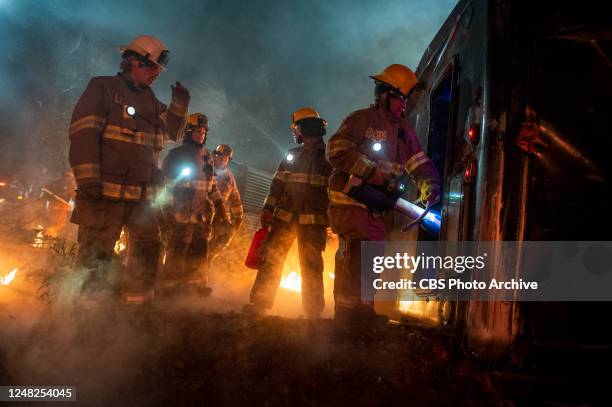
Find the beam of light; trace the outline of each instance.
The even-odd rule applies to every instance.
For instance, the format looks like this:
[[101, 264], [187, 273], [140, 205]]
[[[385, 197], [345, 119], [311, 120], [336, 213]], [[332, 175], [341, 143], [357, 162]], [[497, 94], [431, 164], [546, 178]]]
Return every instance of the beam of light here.
[[550, 138], [551, 142], [558, 146], [561, 150], [574, 159], [578, 161], [584, 165], [592, 169], [596, 169], [596, 165], [580, 151], [568, 142], [562, 138], [556, 130], [549, 124], [544, 122], [539, 126], [539, 130]]

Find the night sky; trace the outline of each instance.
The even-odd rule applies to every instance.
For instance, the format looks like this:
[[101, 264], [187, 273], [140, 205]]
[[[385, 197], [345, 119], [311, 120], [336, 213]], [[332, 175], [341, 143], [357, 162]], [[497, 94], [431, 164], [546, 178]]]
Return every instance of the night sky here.
[[67, 167], [68, 127], [73, 106], [92, 76], [116, 74], [121, 59], [116, 46], [127, 43], [137, 34], [157, 35], [170, 48], [171, 58], [168, 68], [153, 86], [159, 99], [169, 104], [171, 83], [179, 79], [192, 93], [190, 112], [201, 111], [209, 116], [211, 123], [208, 146], [212, 148], [222, 141], [235, 147], [235, 160], [272, 172], [293, 141], [289, 127], [291, 113], [302, 106], [314, 106], [329, 123], [328, 134], [333, 134], [342, 119], [351, 111], [368, 106], [373, 101], [373, 85], [368, 75], [377, 73], [390, 63], [402, 63], [415, 68], [423, 52], [456, 3], [452, 0], [372, 1], [341, 0], [337, 1], [143, 1], [67, 1], [0, 0], [0, 87], [2, 94], [0, 101], [0, 176], [19, 172], [27, 177], [39, 174], [45, 166], [51, 175]]

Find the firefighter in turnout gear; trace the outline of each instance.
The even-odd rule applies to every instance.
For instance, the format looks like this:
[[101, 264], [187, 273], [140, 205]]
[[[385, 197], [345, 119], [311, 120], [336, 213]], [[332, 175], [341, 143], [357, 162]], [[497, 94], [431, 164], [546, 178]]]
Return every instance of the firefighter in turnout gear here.
[[262, 262], [250, 294], [250, 304], [245, 307], [245, 311], [260, 314], [272, 307], [280, 283], [283, 266], [287, 255], [297, 236], [302, 279], [302, 305], [308, 318], [319, 318], [324, 307], [323, 274], [324, 265], [322, 255], [326, 244], [328, 220], [327, 216], [328, 200], [326, 190], [331, 167], [325, 158], [325, 144], [323, 140], [326, 123], [313, 108], [302, 108], [293, 114], [291, 127], [298, 147], [291, 149], [279, 166], [272, 181], [269, 194], [265, 201], [261, 217], [262, 226], [271, 226], [270, 234], [264, 244]]
[[159, 260], [160, 246], [158, 210], [151, 204], [164, 180], [158, 168], [158, 156], [167, 138], [176, 140], [183, 132], [190, 93], [178, 82], [172, 88], [172, 100], [169, 108], [159, 101], [150, 87], [167, 64], [169, 51], [161, 41], [151, 36], [138, 36], [128, 45], [120, 48], [122, 58], [121, 71], [116, 76], [96, 77], [91, 80], [74, 109], [69, 132], [70, 142], [69, 159], [77, 185], [76, 203], [71, 221], [79, 225], [77, 269], [84, 274], [83, 290], [90, 292], [110, 288], [107, 273], [114, 246], [124, 225], [130, 238], [130, 254], [123, 282], [122, 296], [125, 303], [141, 304], [151, 300]]
[[164, 282], [166, 287], [171, 289], [177, 285], [196, 290], [202, 294], [207, 295], [212, 291], [208, 286], [208, 257], [213, 215], [225, 218], [226, 212], [221, 195], [217, 187], [212, 154], [204, 147], [208, 130], [208, 118], [199, 112], [189, 116], [188, 125], [182, 145], [171, 150], [162, 165], [162, 170], [168, 181], [167, 188], [170, 195], [170, 202], [167, 209], [170, 220], [166, 259], [164, 270]]
[[347, 195], [350, 187], [349, 179], [351, 175], [375, 186], [381, 186], [390, 180], [400, 177], [406, 170], [415, 181], [423, 201], [432, 204], [438, 201], [440, 193], [440, 180], [435, 166], [422, 150], [414, 130], [405, 123], [403, 119], [407, 99], [417, 84], [417, 78], [410, 69], [396, 63], [386, 68], [381, 74], [374, 76], [376, 102], [371, 107], [353, 112], [342, 123], [339, 129], [330, 139], [327, 146], [326, 155], [333, 168], [329, 184], [329, 195], [330, 205], [329, 214], [331, 230], [340, 236], [340, 245], [337, 253], [334, 286], [335, 314], [338, 321], [356, 324], [385, 321], [384, 317], [375, 314], [372, 301], [361, 298], [361, 241], [383, 241], [385, 237], [384, 214], [370, 208]]
[[229, 211], [229, 215], [230, 223], [224, 221], [224, 217], [218, 216], [214, 217], [212, 237], [210, 244], [210, 260], [213, 260], [232, 240], [236, 232], [241, 226], [243, 218], [243, 206], [241, 198], [233, 172], [229, 168], [229, 162], [233, 157], [233, 150], [228, 144], [219, 144], [214, 152], [214, 160], [217, 185], [223, 199], [225, 206]]

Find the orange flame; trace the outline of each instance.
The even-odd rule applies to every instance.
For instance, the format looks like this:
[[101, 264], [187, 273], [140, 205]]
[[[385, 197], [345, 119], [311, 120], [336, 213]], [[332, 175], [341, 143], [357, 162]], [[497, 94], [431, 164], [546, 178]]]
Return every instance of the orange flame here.
[[119, 254], [123, 252], [127, 247], [127, 238], [123, 229], [122, 228], [121, 233], [119, 239], [117, 240], [115, 244], [114, 249], [115, 254]]
[[297, 292], [301, 292], [301, 275], [295, 271], [291, 271], [289, 274], [281, 279], [280, 287], [292, 291]]
[[15, 268], [10, 273], [5, 276], [0, 276], [0, 283], [3, 285], [8, 286], [14, 279], [18, 270], [19, 269]]

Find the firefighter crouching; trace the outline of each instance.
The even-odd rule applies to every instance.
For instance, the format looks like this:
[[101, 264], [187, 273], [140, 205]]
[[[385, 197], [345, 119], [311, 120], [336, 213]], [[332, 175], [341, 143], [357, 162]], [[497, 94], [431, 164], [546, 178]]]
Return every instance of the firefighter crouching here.
[[87, 291], [110, 288], [107, 274], [115, 243], [119, 237], [122, 227], [126, 226], [130, 240], [130, 254], [123, 283], [122, 297], [125, 303], [140, 304], [151, 301], [159, 258], [160, 246], [158, 210], [151, 204], [164, 180], [158, 168], [158, 154], [162, 149], [166, 138], [176, 140], [183, 130], [190, 93], [178, 82], [172, 88], [172, 100], [169, 108], [159, 101], [150, 87], [167, 64], [169, 51], [161, 41], [151, 36], [138, 36], [128, 45], [119, 48], [122, 56], [121, 71], [116, 76], [96, 77], [91, 80], [74, 109], [70, 129], [70, 144], [69, 159], [77, 185], [75, 208], [71, 221], [79, 225], [77, 269], [85, 275], [83, 289]]
[[224, 217], [219, 216], [214, 217], [212, 236], [210, 243], [210, 260], [213, 260], [232, 240], [236, 232], [241, 226], [243, 218], [243, 205], [234, 175], [228, 165], [233, 156], [233, 150], [228, 144], [219, 144], [213, 153], [214, 157], [215, 171], [217, 182], [217, 186], [222, 197], [225, 206], [229, 213], [230, 223], [224, 221]]
[[290, 150], [286, 157], [280, 164], [273, 178], [269, 194], [265, 201], [261, 217], [262, 226], [271, 226], [271, 231], [263, 247], [262, 264], [258, 272], [250, 294], [250, 303], [244, 308], [247, 313], [261, 314], [272, 307], [280, 282], [285, 259], [297, 236], [302, 280], [302, 304], [307, 318], [319, 318], [324, 307], [323, 271], [324, 265], [322, 255], [325, 248], [328, 222], [327, 215], [328, 201], [326, 189], [331, 167], [325, 158], [325, 145], [323, 141], [326, 123], [313, 108], [303, 108], [293, 113], [292, 126], [296, 143], [301, 145]]
[[[372, 77], [375, 82], [375, 104], [368, 108], [351, 113], [342, 123], [339, 129], [329, 140], [326, 155], [333, 168], [329, 184], [330, 209], [328, 213], [332, 230], [340, 236], [340, 245], [337, 253], [334, 286], [335, 312], [337, 321], [350, 323], [378, 323], [386, 321], [386, 317], [375, 314], [372, 301], [361, 298], [361, 241], [383, 241], [385, 237], [384, 214], [370, 208], [347, 195], [347, 183], [351, 174], [372, 185], [380, 186], [400, 176], [404, 170], [410, 174], [416, 183], [423, 201], [433, 204], [439, 199], [440, 183], [436, 168], [422, 150], [414, 130], [405, 123], [403, 119], [407, 99], [417, 83], [416, 75], [404, 65], [395, 64], [389, 66], [380, 74]], [[370, 287], [363, 287], [367, 291], [374, 290]]]
[[167, 186], [170, 196], [170, 202], [167, 209], [169, 216], [169, 232], [163, 281], [165, 287], [171, 290], [178, 286], [188, 289], [193, 289], [205, 296], [212, 291], [208, 285], [208, 259], [212, 220], [214, 215], [224, 217], [226, 212], [221, 195], [217, 188], [212, 156], [204, 146], [208, 130], [208, 118], [199, 112], [189, 116], [188, 125], [182, 145], [171, 150], [161, 166], [164, 176], [168, 179]]

